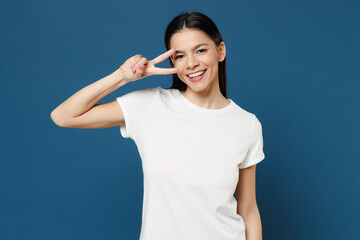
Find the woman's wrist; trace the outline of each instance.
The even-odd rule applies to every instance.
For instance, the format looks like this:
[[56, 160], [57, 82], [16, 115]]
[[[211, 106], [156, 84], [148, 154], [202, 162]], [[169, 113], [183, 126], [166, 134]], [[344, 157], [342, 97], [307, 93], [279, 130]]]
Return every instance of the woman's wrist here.
[[117, 70], [113, 72], [115, 78], [117, 83], [119, 84], [119, 87], [124, 85], [128, 83], [130, 81], [126, 81], [128, 80], [124, 77], [124, 75], [121, 69], [119, 67]]

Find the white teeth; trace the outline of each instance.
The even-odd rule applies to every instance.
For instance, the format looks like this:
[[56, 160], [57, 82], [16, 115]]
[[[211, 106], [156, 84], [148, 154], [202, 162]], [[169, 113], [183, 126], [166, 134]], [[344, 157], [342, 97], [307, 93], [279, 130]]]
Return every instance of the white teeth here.
[[188, 75], [189, 77], [193, 77], [192, 78], [203, 74], [205, 71], [203, 71], [193, 74]]

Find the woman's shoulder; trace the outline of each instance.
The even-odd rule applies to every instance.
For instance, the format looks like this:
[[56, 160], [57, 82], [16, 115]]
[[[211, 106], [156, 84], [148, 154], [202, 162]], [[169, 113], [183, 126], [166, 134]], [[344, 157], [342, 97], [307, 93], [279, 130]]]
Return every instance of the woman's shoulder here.
[[160, 86], [155, 87], [156, 89], [156, 90], [162, 98], [172, 98], [176, 96], [176, 95], [175, 91], [179, 91], [177, 89], [173, 88], [164, 88]]
[[242, 106], [239, 105], [235, 102], [234, 101], [235, 107], [235, 112], [239, 117], [244, 118], [251, 122], [253, 122], [260, 121], [257, 118], [255, 113], [247, 109]]
[[121, 96], [117, 97], [118, 100], [126, 100], [128, 101], [141, 103], [148, 102], [155, 98], [158, 94], [159, 92], [159, 88], [157, 87], [151, 87], [149, 88], [144, 88], [131, 91]]

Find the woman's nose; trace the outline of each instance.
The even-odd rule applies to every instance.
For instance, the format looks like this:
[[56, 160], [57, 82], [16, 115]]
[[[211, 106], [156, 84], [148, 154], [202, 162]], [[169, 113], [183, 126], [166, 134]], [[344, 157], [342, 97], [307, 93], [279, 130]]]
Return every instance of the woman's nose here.
[[196, 57], [192, 55], [189, 55], [188, 58], [187, 62], [187, 66], [190, 68], [194, 68], [193, 67], [198, 65], [198, 61]]

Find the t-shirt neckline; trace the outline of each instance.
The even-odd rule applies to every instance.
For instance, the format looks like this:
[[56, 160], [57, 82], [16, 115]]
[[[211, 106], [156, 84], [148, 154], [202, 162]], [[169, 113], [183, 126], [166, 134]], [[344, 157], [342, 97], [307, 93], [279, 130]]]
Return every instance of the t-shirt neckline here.
[[230, 103], [224, 107], [219, 109], [210, 109], [204, 108], [194, 104], [184, 96], [181, 93], [178, 89], [174, 89], [174, 91], [177, 97], [185, 104], [189, 107], [199, 112], [209, 114], [217, 114], [222, 113], [228, 111], [233, 108], [235, 104], [232, 99], [226, 99], [230, 101]]

